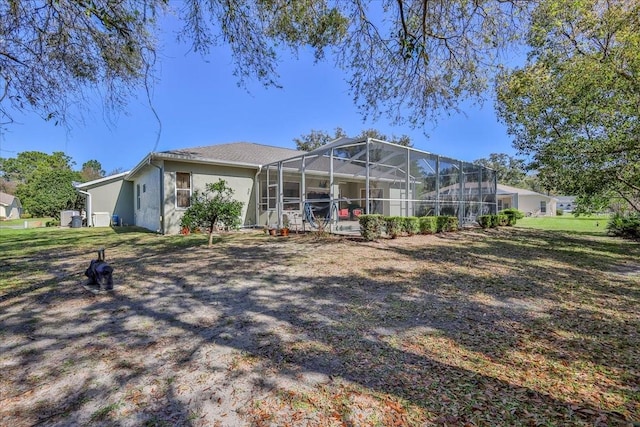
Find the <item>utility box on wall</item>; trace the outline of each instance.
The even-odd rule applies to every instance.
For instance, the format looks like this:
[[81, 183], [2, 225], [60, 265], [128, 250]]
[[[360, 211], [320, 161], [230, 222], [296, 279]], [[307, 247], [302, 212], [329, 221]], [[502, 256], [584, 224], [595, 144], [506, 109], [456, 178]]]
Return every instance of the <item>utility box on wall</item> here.
[[111, 223], [111, 217], [109, 212], [94, 212], [93, 215], [93, 226], [96, 227], [109, 227]]

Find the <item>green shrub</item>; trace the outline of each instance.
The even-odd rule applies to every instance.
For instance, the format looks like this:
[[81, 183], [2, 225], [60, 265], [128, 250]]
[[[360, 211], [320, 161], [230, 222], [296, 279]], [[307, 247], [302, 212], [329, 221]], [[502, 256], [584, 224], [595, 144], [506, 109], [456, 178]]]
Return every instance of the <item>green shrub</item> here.
[[404, 217], [394, 216], [386, 217], [385, 218], [386, 232], [391, 238], [395, 238], [403, 232], [404, 226]]
[[497, 228], [498, 226], [498, 215], [491, 215], [491, 227], [493, 228]]
[[60, 226], [60, 220], [58, 219], [54, 219], [46, 222], [46, 227], [56, 227]]
[[509, 218], [507, 215], [503, 214], [498, 214], [496, 219], [498, 227], [499, 226], [507, 226], [509, 222]]
[[556, 211], [556, 215], [558, 216], [562, 216], [564, 212], [563, 209], [559, 208]]
[[505, 209], [499, 212], [499, 214], [503, 214], [508, 216], [509, 219], [507, 225], [512, 226], [516, 224], [517, 220], [524, 218], [524, 213], [514, 208], [508, 208], [510, 209]]
[[371, 214], [367, 215], [365, 214], [359, 216], [360, 233], [364, 240], [369, 241], [376, 240], [380, 238], [382, 234], [384, 221], [384, 216], [377, 214]]
[[28, 213], [22, 213], [20, 216], [21, 219], [31, 219], [33, 217], [32, 214]]
[[627, 239], [640, 240], [640, 215], [636, 214], [628, 215], [615, 214], [609, 221], [606, 227], [609, 235], [625, 238]]
[[442, 232], [457, 231], [459, 227], [458, 217], [453, 216], [437, 216], [437, 232]]
[[477, 218], [477, 220], [480, 226], [484, 229], [490, 228], [492, 223], [492, 216], [494, 215], [482, 215]]
[[433, 234], [437, 232], [437, 217], [433, 216], [425, 216], [419, 218], [419, 225], [421, 234]]
[[411, 236], [420, 233], [420, 222], [418, 217], [411, 216], [409, 217], [405, 217], [404, 220], [404, 226], [403, 228], [405, 233], [406, 233]]

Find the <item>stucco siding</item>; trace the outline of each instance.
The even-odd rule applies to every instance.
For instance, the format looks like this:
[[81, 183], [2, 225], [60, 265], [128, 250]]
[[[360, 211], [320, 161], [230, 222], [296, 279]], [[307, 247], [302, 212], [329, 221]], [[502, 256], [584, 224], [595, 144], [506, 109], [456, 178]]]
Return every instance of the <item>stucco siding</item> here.
[[0, 217], [3, 217], [7, 219], [18, 219], [20, 216], [20, 208], [17, 206], [15, 202], [10, 205], [6, 206], [0, 206]]
[[161, 231], [161, 217], [160, 202], [161, 198], [160, 189], [160, 169], [153, 165], [146, 165], [137, 175], [132, 184], [134, 220], [135, 225], [154, 231]]
[[[530, 195], [519, 195], [518, 200], [518, 209], [526, 214], [536, 215], [551, 216], [555, 215], [556, 211], [556, 206], [555, 199], [542, 195], [538, 196]], [[541, 213], [541, 201], [546, 202], [546, 213]]]
[[91, 206], [92, 212], [108, 212], [110, 216], [117, 215], [121, 218], [121, 223], [129, 225], [134, 224], [133, 207], [131, 204], [132, 194], [132, 183], [120, 178], [119, 180], [85, 190], [91, 195]]
[[243, 225], [252, 225], [256, 224], [255, 211], [255, 199], [254, 180], [257, 169], [247, 168], [210, 165], [165, 161], [165, 170], [164, 188], [165, 196], [165, 234], [177, 234], [180, 230], [180, 221], [185, 209], [176, 207], [176, 172], [191, 173], [191, 191], [197, 190], [204, 191], [207, 183], [216, 182], [223, 178], [234, 191], [233, 197], [243, 203], [241, 218]]

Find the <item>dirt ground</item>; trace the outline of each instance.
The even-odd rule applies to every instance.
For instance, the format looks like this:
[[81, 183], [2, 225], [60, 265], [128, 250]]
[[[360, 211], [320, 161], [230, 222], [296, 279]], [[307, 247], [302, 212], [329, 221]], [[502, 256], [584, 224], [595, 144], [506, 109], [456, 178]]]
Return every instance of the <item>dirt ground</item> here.
[[[376, 405], [395, 399], [407, 405], [422, 405], [402, 383], [394, 384], [380, 370], [379, 361], [398, 360], [398, 374], [409, 375], [411, 370], [445, 372], [444, 379], [471, 373], [471, 369], [453, 369], [436, 355], [427, 360], [411, 352], [407, 343], [436, 331], [443, 343], [449, 339], [465, 340], [465, 348], [472, 348], [479, 333], [513, 334], [517, 327], [548, 315], [556, 303], [551, 293], [510, 290], [501, 296], [486, 289], [502, 275], [521, 274], [532, 282], [547, 280], [491, 255], [481, 255], [491, 237], [480, 231], [440, 236], [423, 236], [369, 243], [344, 239], [319, 241], [304, 235], [285, 238], [236, 238], [213, 247], [186, 247], [171, 253], [134, 254], [125, 248], [107, 248], [107, 258], [114, 269], [114, 292], [95, 294], [82, 287], [88, 256], [51, 258], [59, 280], [46, 281], [0, 298], [0, 424], [9, 426], [138, 425], [238, 426], [251, 425], [367, 425], [412, 424], [463, 424], [461, 419], [429, 406], [428, 416], [419, 422], [391, 414], [388, 409], [376, 412]], [[484, 292], [463, 295], [451, 283], [465, 280], [463, 270], [477, 270], [485, 284]], [[341, 392], [350, 399], [351, 414], [322, 413], [322, 403], [312, 403], [309, 396], [338, 400]], [[574, 405], [528, 386], [530, 400], [559, 412]], [[511, 387], [505, 379], [495, 383], [476, 388], [492, 391], [497, 396], [521, 393], [523, 385]], [[597, 405], [578, 393], [577, 403], [595, 412], [577, 420], [596, 425]], [[621, 273], [614, 280], [627, 280], [637, 286], [637, 277]], [[402, 336], [404, 352], [391, 344]], [[354, 396], [355, 388], [374, 392]], [[464, 252], [465, 248], [478, 248], [474, 253]], [[631, 313], [634, 327], [638, 315]], [[371, 353], [375, 363], [366, 362]], [[634, 403], [625, 410], [634, 412]], [[481, 279], [466, 277], [475, 283]]]

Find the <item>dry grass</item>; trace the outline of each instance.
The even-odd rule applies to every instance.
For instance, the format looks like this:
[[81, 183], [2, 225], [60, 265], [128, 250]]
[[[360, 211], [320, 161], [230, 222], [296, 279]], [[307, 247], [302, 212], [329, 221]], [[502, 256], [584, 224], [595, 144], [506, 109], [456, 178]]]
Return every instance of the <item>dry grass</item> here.
[[640, 422], [640, 336], [640, 248], [638, 244], [596, 236], [518, 229], [502, 229], [405, 238], [367, 243], [351, 240], [292, 235], [287, 239], [245, 233], [223, 237], [212, 250], [199, 245], [199, 236], [169, 238], [132, 234], [108, 241], [107, 254], [115, 270], [115, 293], [95, 296], [78, 285], [91, 256], [59, 250], [41, 259], [30, 283], [26, 263], [38, 261], [37, 251], [11, 257], [12, 268], [20, 272], [22, 286], [0, 296], [0, 424], [206, 425], [307, 426], [472, 425], [629, 425]]

